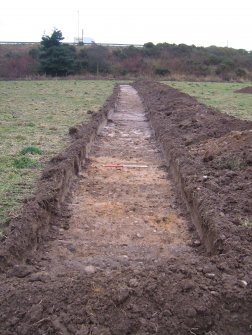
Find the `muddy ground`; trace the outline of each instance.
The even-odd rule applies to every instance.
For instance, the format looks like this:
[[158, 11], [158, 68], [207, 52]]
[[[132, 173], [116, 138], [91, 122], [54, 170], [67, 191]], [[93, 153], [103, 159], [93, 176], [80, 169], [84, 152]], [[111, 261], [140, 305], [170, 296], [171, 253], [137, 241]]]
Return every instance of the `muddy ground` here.
[[250, 86], [246, 87], [245, 87], [234, 92], [239, 93], [245, 93], [252, 94], [252, 87]]
[[[252, 334], [251, 257], [251, 229], [243, 223], [251, 221], [251, 122], [236, 120], [205, 107], [192, 98], [164, 85], [151, 82], [136, 82], [134, 86], [122, 85], [117, 88], [113, 97], [91, 123], [91, 128], [96, 132], [102, 123], [104, 114], [109, 119], [90, 149], [91, 134], [87, 140], [87, 128], [75, 127], [70, 132], [74, 138], [72, 149], [54, 159], [42, 176], [42, 180], [51, 185], [50, 197], [46, 197], [45, 190], [30, 201], [51, 214], [41, 227], [38, 223], [24, 231], [35, 241], [29, 244], [24, 237], [20, 243], [21, 231], [14, 227], [1, 245], [0, 334], [58, 334], [101, 335], [194, 334], [199, 335]], [[65, 172], [71, 169], [79, 177], [75, 178]], [[60, 197], [54, 190], [64, 184]], [[79, 159], [67, 160], [74, 151]], [[43, 227], [50, 218], [49, 230]], [[61, 163], [66, 169], [58, 169]], [[86, 148], [78, 151], [82, 144]], [[79, 166], [86, 161], [83, 169]], [[12, 255], [8, 259], [7, 250]]]

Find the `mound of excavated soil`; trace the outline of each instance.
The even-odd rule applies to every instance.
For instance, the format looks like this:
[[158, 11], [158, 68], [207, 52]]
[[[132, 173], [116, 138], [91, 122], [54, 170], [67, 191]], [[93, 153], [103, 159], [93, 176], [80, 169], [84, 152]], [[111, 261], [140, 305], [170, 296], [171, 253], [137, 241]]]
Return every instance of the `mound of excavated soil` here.
[[[140, 81], [133, 84], [139, 92], [149, 113], [150, 118], [157, 137], [161, 143], [167, 159], [173, 167], [182, 178], [183, 188], [189, 206], [198, 208], [198, 216], [202, 217], [202, 224], [199, 225], [198, 229], [210, 252], [220, 251], [225, 252], [237, 250], [237, 252], [243, 250], [244, 254], [249, 254], [252, 236], [252, 230], [245, 227], [244, 223], [252, 220], [252, 161], [252, 134], [252, 122], [239, 120], [218, 112], [199, 103], [193, 98], [172, 88], [157, 83]], [[214, 245], [215, 241], [208, 241], [211, 234], [219, 242]]]
[[[232, 272], [239, 276], [243, 273], [248, 280], [252, 274], [252, 231], [251, 227], [252, 215], [252, 122], [239, 120], [218, 112], [199, 103], [193, 98], [170, 87], [155, 82], [139, 81], [134, 84], [144, 103], [157, 137], [162, 146], [163, 151], [175, 180], [177, 180], [182, 197], [190, 209], [192, 218], [203, 241], [208, 251], [216, 254], [217, 259], [223, 259], [221, 267], [223, 271]], [[246, 298], [247, 308], [251, 310], [252, 292], [250, 282]]]
[[252, 94], [252, 87], [246, 87], [235, 91], [235, 93], [245, 93]]

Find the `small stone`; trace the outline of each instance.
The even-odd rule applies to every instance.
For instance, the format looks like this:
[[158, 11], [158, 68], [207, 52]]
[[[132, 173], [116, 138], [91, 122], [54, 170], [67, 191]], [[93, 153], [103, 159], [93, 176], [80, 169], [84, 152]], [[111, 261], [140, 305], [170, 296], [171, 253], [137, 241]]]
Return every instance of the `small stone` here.
[[132, 287], [137, 287], [139, 283], [138, 282], [136, 278], [133, 278], [129, 280], [129, 286]]
[[173, 315], [171, 311], [172, 310], [167, 309], [163, 311], [162, 315], [165, 317], [171, 317]]
[[214, 274], [216, 270], [216, 267], [212, 264], [206, 264], [203, 268], [203, 273], [206, 274], [212, 273]]
[[187, 312], [186, 311], [187, 316], [192, 318], [195, 317], [196, 317], [197, 313], [195, 309], [192, 307], [188, 307]]
[[194, 241], [193, 242], [193, 246], [198, 247], [201, 245], [201, 241], [200, 240], [196, 240]]
[[116, 303], [122, 303], [126, 301], [130, 294], [130, 289], [125, 287], [123, 288], [121, 288], [116, 297], [115, 300]]
[[41, 272], [33, 273], [29, 279], [30, 282], [40, 281], [42, 282], [46, 282], [51, 279], [49, 273], [42, 271]]
[[129, 259], [128, 255], [122, 255], [122, 258], [127, 259]]
[[239, 280], [238, 282], [240, 287], [245, 288], [246, 288], [248, 284], [247, 281], [243, 280]]
[[36, 321], [41, 319], [43, 314], [43, 306], [40, 304], [35, 304], [37, 305], [33, 305], [29, 310], [30, 311], [26, 313], [29, 314], [29, 317], [32, 322]]
[[229, 269], [228, 264], [224, 262], [217, 264], [216, 266], [219, 270], [224, 271], [228, 271]]
[[185, 281], [187, 282], [184, 282], [182, 291], [187, 292], [194, 289], [195, 286], [193, 282], [189, 280]]
[[215, 274], [213, 273], [206, 273], [205, 275], [206, 277], [211, 279], [215, 278]]
[[86, 335], [90, 334], [89, 329], [90, 331], [89, 326], [83, 325], [82, 325], [80, 330], [77, 331], [76, 335]]
[[142, 238], [141, 234], [137, 233], [136, 236], [138, 238]]
[[199, 305], [201, 306], [196, 307], [196, 310], [198, 314], [205, 314], [207, 309], [207, 307], [203, 305]]
[[105, 328], [101, 326], [97, 327], [99, 326], [95, 326], [90, 330], [92, 331], [88, 334], [99, 335], [111, 335], [111, 333], [109, 329], [107, 328]]
[[72, 244], [71, 244], [67, 246], [67, 249], [72, 252], [74, 252], [72, 253], [76, 252], [76, 247]]
[[10, 277], [14, 277], [23, 278], [27, 276], [33, 272], [34, 270], [31, 266], [21, 265], [14, 265], [12, 269], [8, 272], [8, 276]]
[[208, 178], [208, 176], [207, 175], [203, 175], [203, 177], [202, 177], [205, 182]]
[[210, 295], [211, 294], [214, 296], [218, 297], [219, 295], [220, 294], [216, 291], [210, 291]]
[[[221, 234], [220, 237], [221, 240], [226, 240], [226, 236], [223, 234]], [[224, 215], [225, 215], [225, 214], [224, 213]]]
[[94, 274], [96, 272], [96, 268], [94, 266], [90, 265], [89, 265], [84, 268], [84, 269], [86, 273], [90, 274]]

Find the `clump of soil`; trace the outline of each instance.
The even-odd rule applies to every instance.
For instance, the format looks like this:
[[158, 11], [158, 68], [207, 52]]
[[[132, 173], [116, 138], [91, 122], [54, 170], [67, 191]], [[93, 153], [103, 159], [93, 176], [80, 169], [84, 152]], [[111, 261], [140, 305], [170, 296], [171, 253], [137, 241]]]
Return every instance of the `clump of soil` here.
[[252, 94], [252, 87], [248, 86], [248, 87], [243, 88], [235, 91], [235, 93], [245, 93]]

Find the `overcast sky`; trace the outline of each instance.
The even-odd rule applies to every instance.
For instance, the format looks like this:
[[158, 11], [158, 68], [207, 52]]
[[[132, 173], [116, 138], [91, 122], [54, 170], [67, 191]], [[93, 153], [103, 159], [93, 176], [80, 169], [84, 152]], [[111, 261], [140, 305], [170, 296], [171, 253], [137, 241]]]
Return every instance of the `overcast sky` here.
[[96, 42], [107, 43], [117, 43], [142, 44], [150, 41], [154, 43], [165, 42], [178, 44], [183, 43], [190, 45], [203, 46], [217, 45], [252, 50], [252, 0], [151, 0], [127, 0], [123, 1], [117, 0], [74, 0], [70, 1], [54, 0], [33, 1], [29, 0], [1, 0], [0, 13], [0, 41], [39, 41], [44, 33], [50, 35], [54, 27], [61, 30], [66, 42], [74, 42], [74, 37], [78, 37], [78, 15], [79, 17], [79, 36], [81, 37], [83, 28], [85, 37], [92, 37]]

